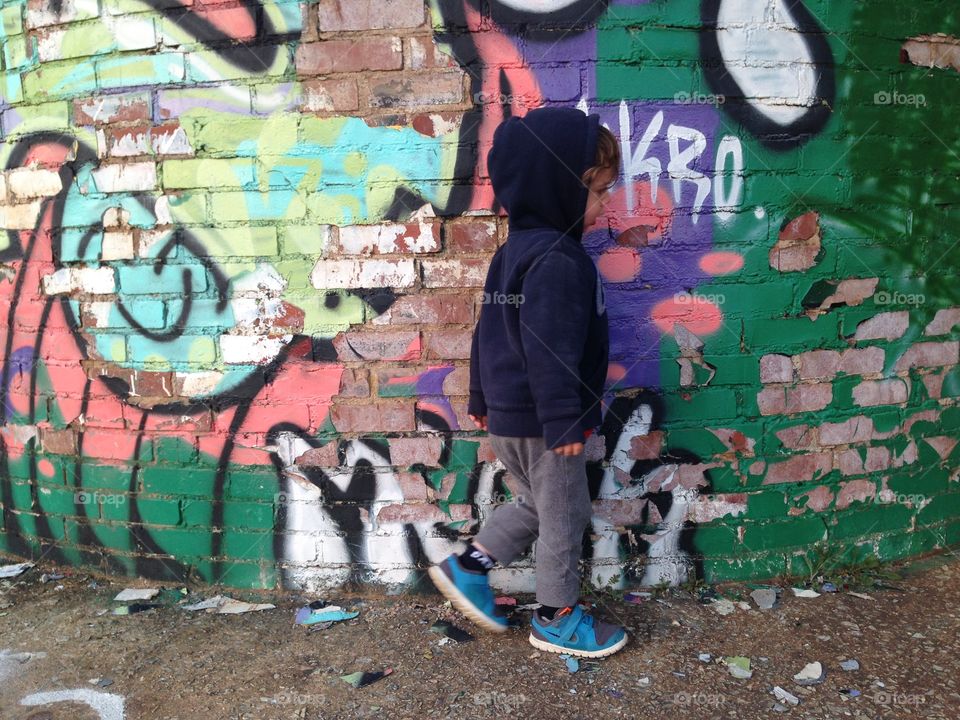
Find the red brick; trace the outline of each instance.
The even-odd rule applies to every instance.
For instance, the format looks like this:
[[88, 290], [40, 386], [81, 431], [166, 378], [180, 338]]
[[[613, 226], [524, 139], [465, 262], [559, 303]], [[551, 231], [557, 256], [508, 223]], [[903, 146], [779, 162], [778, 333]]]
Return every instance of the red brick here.
[[793, 450], [807, 449], [816, 443], [816, 429], [805, 424], [795, 426], [786, 428], [775, 433], [777, 437], [786, 448]]
[[820, 445], [840, 445], [845, 444], [867, 442], [874, 438], [874, 424], [871, 418], [859, 415], [842, 422], [826, 422], [820, 425], [819, 432]]
[[379, 331], [377, 332], [343, 332], [336, 335], [332, 341], [339, 360], [346, 361], [371, 360], [417, 360], [420, 356], [420, 333], [415, 331]]
[[646, 435], [636, 435], [630, 438], [630, 448], [629, 457], [637, 460], [656, 459], [660, 457], [663, 448], [664, 436], [664, 431], [652, 431]]
[[483, 287], [489, 263], [488, 259], [423, 259], [421, 263], [423, 271], [423, 279], [425, 287]]
[[832, 469], [833, 461], [832, 453], [824, 452], [799, 455], [784, 461], [769, 464], [766, 475], [763, 481], [764, 485], [794, 482], [806, 482], [812, 480], [816, 476], [826, 474]]
[[427, 485], [423, 477], [419, 473], [400, 471], [395, 474], [405, 502], [425, 502], [428, 500]]
[[320, 74], [358, 72], [366, 70], [393, 70], [402, 68], [403, 57], [401, 39], [396, 37], [378, 37], [371, 38], [324, 40], [317, 42], [302, 44], [297, 48], [295, 59], [298, 75], [316, 75]]
[[465, 395], [469, 395], [469, 368], [465, 366], [458, 366], [446, 376], [443, 383], [443, 393], [448, 396]]
[[947, 308], [939, 309], [933, 319], [923, 331], [925, 336], [948, 334], [960, 321], [960, 307]]
[[768, 354], [760, 357], [760, 378], [762, 383], [785, 383], [793, 381], [794, 368], [792, 360], [789, 356], [777, 354]]
[[446, 224], [447, 249], [457, 254], [466, 253], [486, 253], [495, 251], [498, 243], [496, 222], [490, 221], [458, 221]]
[[653, 517], [650, 518], [650, 522], [657, 522], [659, 513], [654, 505], [644, 498], [633, 498], [631, 499], [606, 499], [595, 501], [593, 505], [594, 515], [601, 517], [611, 524], [617, 526], [628, 526], [640, 524], [644, 514], [648, 508]]
[[941, 343], [933, 342], [923, 342], [912, 345], [897, 361], [895, 369], [900, 371], [919, 366], [924, 367], [954, 365], [960, 362], [960, 342], [955, 341]]
[[336, 442], [329, 442], [324, 445], [319, 447], [310, 449], [295, 459], [295, 464], [302, 467], [324, 467], [331, 468], [338, 467], [340, 464], [338, 457]]
[[337, 112], [356, 111], [359, 106], [359, 97], [356, 79], [352, 78], [343, 78], [331, 80], [313, 80], [305, 81], [302, 85], [301, 108], [306, 111], [319, 112]]
[[370, 397], [369, 371], [367, 369], [357, 368], [345, 368], [341, 376], [340, 387], [338, 397]]
[[447, 71], [437, 71], [423, 75], [392, 78], [370, 84], [369, 106], [377, 108], [415, 108], [440, 105], [460, 105], [464, 100], [464, 74], [461, 69]]
[[464, 520], [470, 520], [472, 516], [472, 506], [468, 504], [449, 504], [449, 515], [435, 505], [424, 503], [406, 503], [388, 505], [381, 508], [375, 517], [379, 523], [410, 523], [427, 522], [444, 524]]
[[382, 314], [370, 322], [375, 325], [386, 325], [418, 324], [431, 325], [454, 324], [472, 324], [474, 320], [474, 296], [470, 294], [459, 295], [451, 294], [442, 294], [430, 295], [419, 294], [402, 296]]
[[73, 122], [77, 125], [104, 125], [129, 122], [146, 121], [151, 120], [151, 109], [149, 100], [147, 95], [138, 93], [128, 95], [105, 97], [95, 97], [73, 100]]
[[885, 352], [879, 346], [859, 349], [846, 349], [840, 355], [838, 371], [851, 375], [859, 375], [879, 373], [883, 371], [885, 359]]
[[412, 28], [425, 24], [425, 7], [424, 0], [320, 0], [318, 7], [318, 28], [321, 33], [329, 32], [352, 31], [393, 28]]
[[418, 463], [423, 464], [429, 467], [434, 467], [438, 465], [443, 447], [443, 440], [437, 436], [428, 436], [426, 437], [404, 438], [391, 438], [389, 441], [391, 464], [398, 467], [408, 467]]
[[815, 350], [795, 356], [800, 362], [799, 377], [803, 380], [831, 380], [836, 373], [840, 363], [840, 352], [829, 350]]
[[878, 339], [893, 340], [901, 337], [909, 325], [909, 314], [906, 310], [881, 313], [858, 323], [854, 336], [855, 341]]
[[881, 380], [865, 380], [853, 388], [853, 399], [855, 404], [861, 406], [871, 406], [895, 404], [906, 402], [909, 396], [909, 389], [907, 383], [902, 378], [892, 378]]
[[828, 406], [832, 400], [832, 386], [823, 383], [811, 385], [801, 385], [795, 388], [787, 388], [785, 413], [790, 414], [798, 412], [807, 412], [821, 410]]
[[876, 496], [876, 487], [874, 483], [866, 479], [860, 479], [840, 484], [840, 490], [837, 495], [835, 507], [839, 510], [845, 509], [852, 503], [856, 501], [864, 502], [873, 500]]
[[405, 67], [416, 70], [442, 68], [454, 68], [458, 67], [457, 61], [438, 47], [432, 35], [406, 37], [405, 42]]
[[414, 405], [412, 400], [359, 405], [334, 405], [330, 412], [330, 419], [335, 429], [339, 432], [369, 433], [374, 432], [396, 432], [411, 431], [415, 429]]
[[469, 359], [471, 353], [472, 329], [466, 330], [437, 330], [427, 333], [426, 337], [424, 358], [429, 359]]
[[59, 430], [40, 428], [40, 435], [41, 446], [45, 452], [63, 455], [73, 455], [77, 454], [77, 440], [76, 431], [72, 429]]

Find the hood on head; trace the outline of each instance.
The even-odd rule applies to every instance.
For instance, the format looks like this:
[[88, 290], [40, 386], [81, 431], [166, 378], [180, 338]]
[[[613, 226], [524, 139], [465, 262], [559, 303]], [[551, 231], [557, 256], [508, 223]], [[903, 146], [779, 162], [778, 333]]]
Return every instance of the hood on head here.
[[496, 198], [509, 214], [509, 226], [514, 229], [553, 228], [579, 241], [583, 233], [583, 217], [586, 209], [588, 190], [580, 179], [585, 171], [593, 165], [596, 153], [600, 117], [595, 114], [587, 115], [578, 109], [549, 107], [534, 109], [523, 117], [511, 117], [499, 125], [494, 133], [493, 146], [488, 155], [488, 169]]

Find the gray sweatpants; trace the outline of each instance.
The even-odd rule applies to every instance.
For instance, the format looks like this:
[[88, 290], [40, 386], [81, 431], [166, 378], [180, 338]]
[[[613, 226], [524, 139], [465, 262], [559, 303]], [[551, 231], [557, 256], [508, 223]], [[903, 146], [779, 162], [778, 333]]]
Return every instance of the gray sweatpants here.
[[517, 492], [512, 502], [497, 507], [473, 540], [485, 547], [502, 566], [507, 566], [537, 540], [535, 563], [536, 571], [536, 598], [539, 603], [555, 607], [574, 605], [578, 601], [580, 575], [577, 563], [581, 556], [583, 534], [592, 516], [584, 453], [574, 456], [562, 456], [547, 448], [542, 437], [508, 437], [489, 434], [492, 449], [517, 481]]

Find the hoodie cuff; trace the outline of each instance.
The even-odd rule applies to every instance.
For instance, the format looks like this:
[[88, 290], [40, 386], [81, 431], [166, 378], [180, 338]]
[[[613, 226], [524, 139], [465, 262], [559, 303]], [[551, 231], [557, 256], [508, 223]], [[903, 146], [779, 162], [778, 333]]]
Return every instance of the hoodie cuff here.
[[577, 418], [573, 417], [568, 417], [547, 422], [543, 424], [543, 435], [545, 443], [548, 449], [554, 449], [560, 446], [578, 442], [583, 443], [584, 439], [583, 431]]
[[468, 407], [468, 414], [472, 415], [481, 416], [487, 415], [487, 407], [483, 395], [480, 393], [475, 391], [471, 391], [469, 396]]

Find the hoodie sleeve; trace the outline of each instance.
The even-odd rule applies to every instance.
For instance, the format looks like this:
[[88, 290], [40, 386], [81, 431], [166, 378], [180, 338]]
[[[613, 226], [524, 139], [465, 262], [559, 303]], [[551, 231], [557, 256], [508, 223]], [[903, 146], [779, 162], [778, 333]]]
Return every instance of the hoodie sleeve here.
[[583, 412], [581, 398], [582, 382], [579, 371], [593, 306], [593, 293], [590, 280], [576, 260], [559, 252], [549, 251], [533, 263], [523, 279], [523, 301], [520, 305], [520, 331], [529, 384], [535, 401], [538, 420], [542, 423], [546, 447], [552, 448], [584, 440], [579, 421]]
[[480, 381], [479, 358], [479, 342], [480, 328], [478, 322], [473, 331], [470, 359], [469, 388], [468, 414], [479, 416], [483, 416], [487, 415], [487, 408]]

